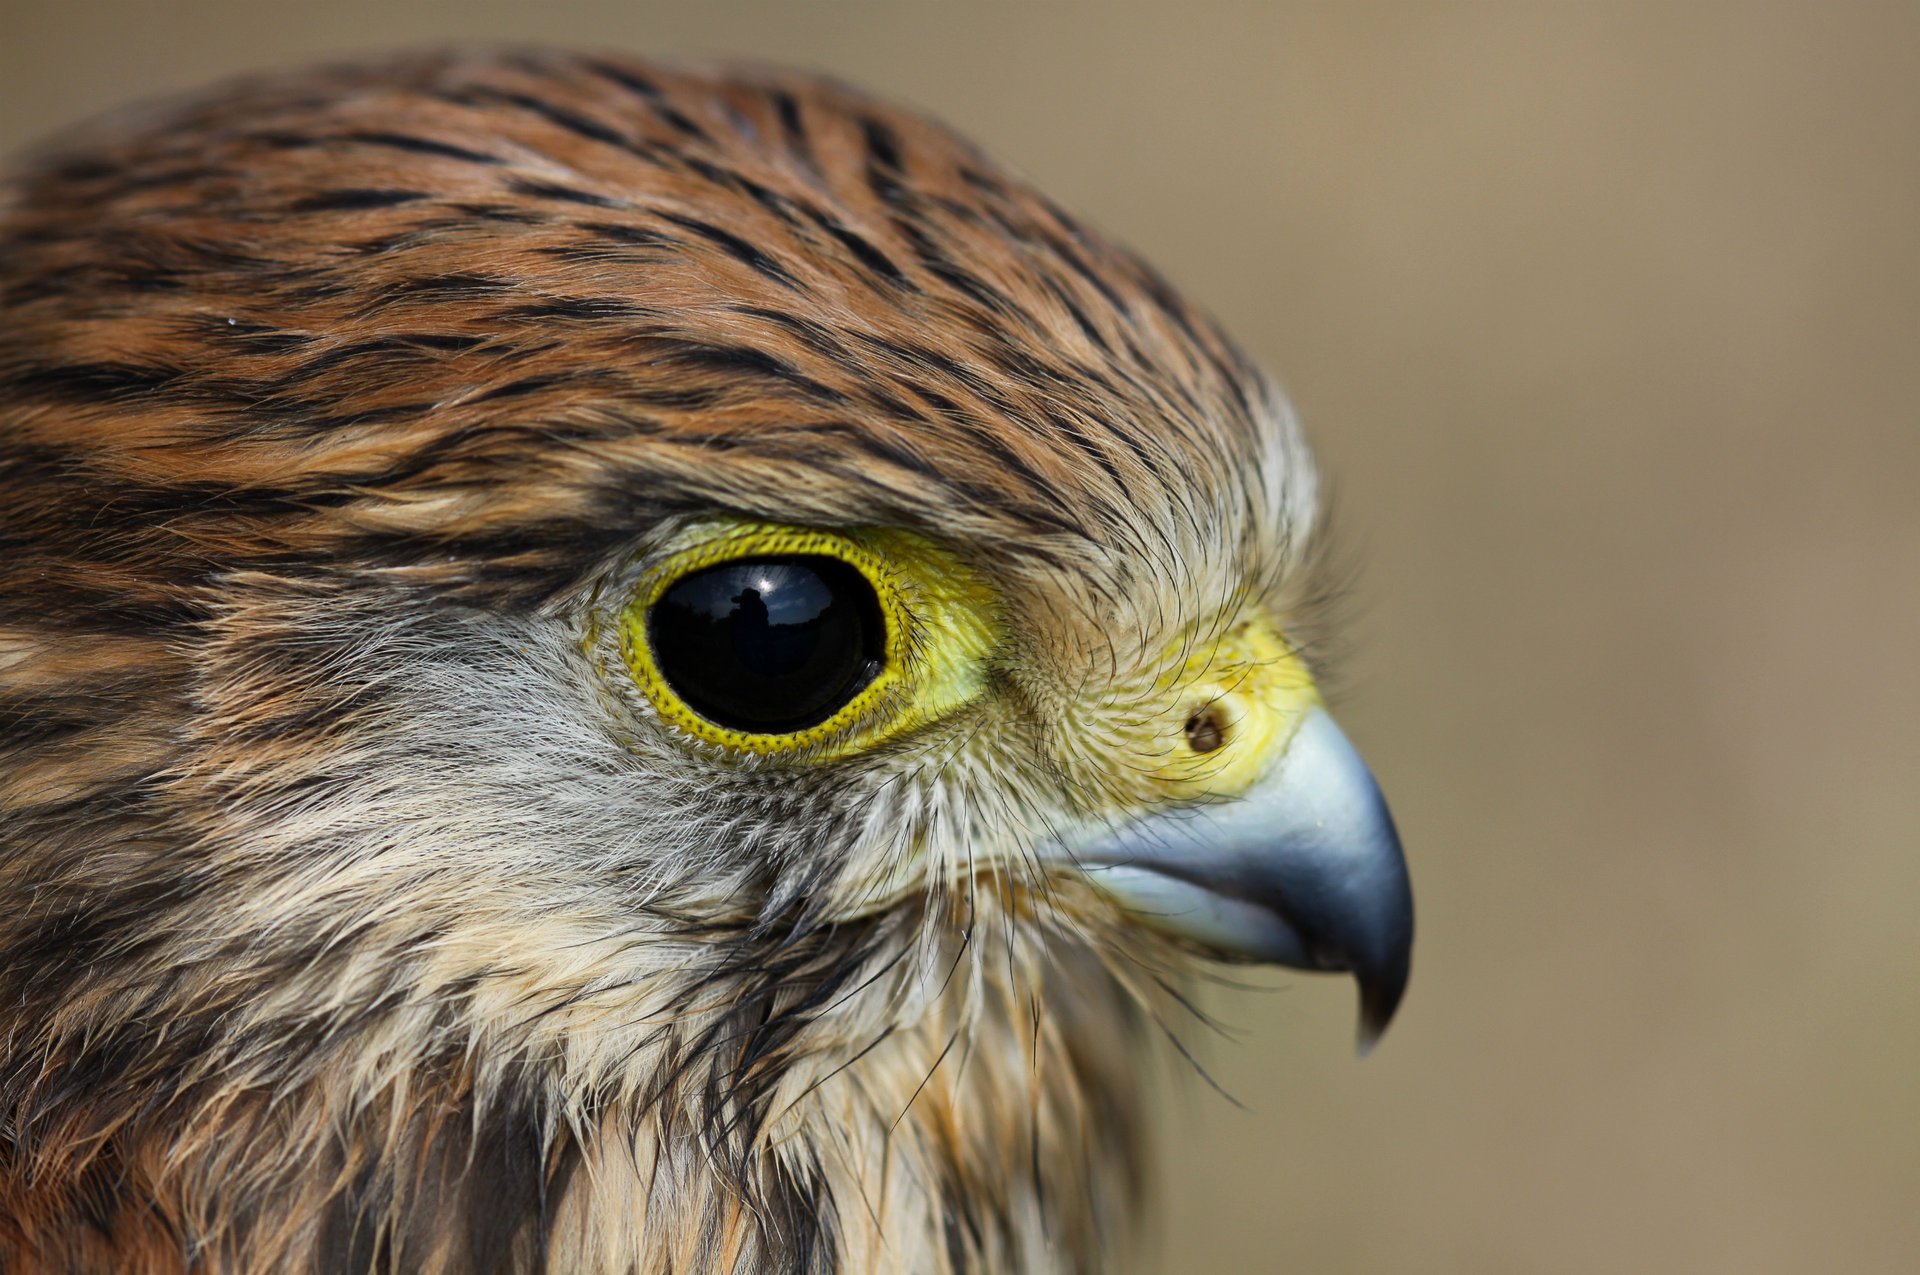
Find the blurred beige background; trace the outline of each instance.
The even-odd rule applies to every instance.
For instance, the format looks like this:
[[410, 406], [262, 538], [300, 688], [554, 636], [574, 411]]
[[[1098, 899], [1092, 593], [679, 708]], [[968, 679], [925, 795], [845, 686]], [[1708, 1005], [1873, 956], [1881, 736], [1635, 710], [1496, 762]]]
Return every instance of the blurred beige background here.
[[1276, 976], [1213, 1001], [1233, 1031], [1203, 1047], [1214, 1074], [1247, 1112], [1192, 1084], [1169, 1096], [1164, 1221], [1154, 1240], [1159, 1272], [1888, 1272], [1920, 1269], [1920, 462], [1920, 4], [1118, 3], [1083, 7], [787, 3], [70, 3], [0, 2], [0, 149], [136, 96], [320, 54], [412, 42], [519, 38], [808, 63], [916, 103], [961, 127], [1148, 257], [1216, 313], [1291, 387], [1337, 480], [1341, 518], [1360, 563], [1345, 715], [1393, 798], [1414, 861], [1423, 930], [1406, 1012], [1374, 1059], [1350, 1058], [1351, 993], [1335, 981]]

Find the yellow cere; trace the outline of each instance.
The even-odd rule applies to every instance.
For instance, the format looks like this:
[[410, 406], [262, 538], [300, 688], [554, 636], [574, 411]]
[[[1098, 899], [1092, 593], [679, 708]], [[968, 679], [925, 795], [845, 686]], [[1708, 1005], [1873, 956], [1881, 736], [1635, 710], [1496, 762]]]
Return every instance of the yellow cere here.
[[[1147, 751], [1157, 762], [1149, 769], [1162, 795], [1179, 800], [1236, 796], [1251, 787], [1283, 753], [1306, 713], [1321, 702], [1314, 680], [1298, 654], [1287, 644], [1278, 627], [1263, 618], [1240, 622], [1209, 648], [1189, 650], [1182, 661], [1179, 647], [1169, 653], [1169, 662], [1179, 671], [1170, 679], [1174, 693], [1167, 709], [1152, 724], [1158, 738]], [[1219, 746], [1206, 752], [1195, 749], [1189, 740], [1188, 723], [1205, 713], [1219, 726]]]
[[[986, 665], [1000, 639], [997, 597], [972, 569], [944, 547], [914, 533], [888, 528], [831, 530], [735, 519], [707, 521], [690, 530], [683, 545], [647, 572], [619, 619], [620, 650], [634, 678], [662, 718], [697, 739], [736, 752], [757, 755], [805, 754], [814, 761], [848, 756], [938, 720], [976, 700], [986, 687]], [[671, 584], [690, 573], [739, 558], [765, 555], [817, 555], [838, 559], [859, 571], [875, 590], [886, 627], [882, 670], [829, 720], [800, 731], [778, 734], [748, 733], [723, 727], [699, 715], [673, 691], [655, 665], [648, 639], [648, 613]]]

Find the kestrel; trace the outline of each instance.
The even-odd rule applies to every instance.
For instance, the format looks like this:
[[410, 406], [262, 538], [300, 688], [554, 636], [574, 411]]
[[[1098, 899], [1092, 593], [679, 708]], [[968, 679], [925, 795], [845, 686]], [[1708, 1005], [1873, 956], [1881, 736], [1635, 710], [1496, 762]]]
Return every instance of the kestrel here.
[[1272, 382], [1152, 271], [937, 124], [814, 77], [538, 51], [439, 54], [259, 79], [109, 122], [16, 172], [0, 195], [0, 899], [0, 1271], [225, 1275], [290, 1273], [1093, 1272], [1111, 1268], [1136, 1212], [1141, 1061], [1205, 958], [1353, 972], [1367, 1040], [1392, 1016], [1408, 977], [1413, 907], [1396, 833], [1375, 785], [1315, 691], [1317, 479], [1296, 421]]

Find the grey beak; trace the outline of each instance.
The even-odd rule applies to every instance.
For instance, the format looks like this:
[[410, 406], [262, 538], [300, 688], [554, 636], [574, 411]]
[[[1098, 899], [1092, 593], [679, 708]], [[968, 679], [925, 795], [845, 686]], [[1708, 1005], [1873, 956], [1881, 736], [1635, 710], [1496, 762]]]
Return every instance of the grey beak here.
[[1352, 972], [1360, 989], [1359, 1050], [1364, 1056], [1383, 1033], [1402, 999], [1409, 976], [1414, 920], [1410, 882], [1396, 828], [1372, 774], [1328, 713], [1316, 707], [1304, 718], [1276, 769], [1247, 794], [1229, 801], [1157, 812], [1075, 852], [1075, 859], [1090, 878], [1150, 923], [1225, 957], [1275, 963], [1299, 969]]

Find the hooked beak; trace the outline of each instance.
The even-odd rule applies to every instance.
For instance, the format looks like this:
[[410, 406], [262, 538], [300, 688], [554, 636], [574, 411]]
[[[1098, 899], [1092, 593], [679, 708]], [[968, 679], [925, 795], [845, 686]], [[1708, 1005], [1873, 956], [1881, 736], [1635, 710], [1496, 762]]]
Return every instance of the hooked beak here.
[[1352, 972], [1360, 988], [1359, 1052], [1364, 1056], [1383, 1033], [1401, 1001], [1409, 977], [1414, 908], [1408, 873], [1392, 818], [1370, 771], [1328, 713], [1317, 705], [1307, 712], [1274, 770], [1239, 798], [1152, 813], [1091, 844], [1075, 848], [1074, 859], [1088, 877], [1148, 923], [1224, 957], [1275, 963], [1303, 970]]

